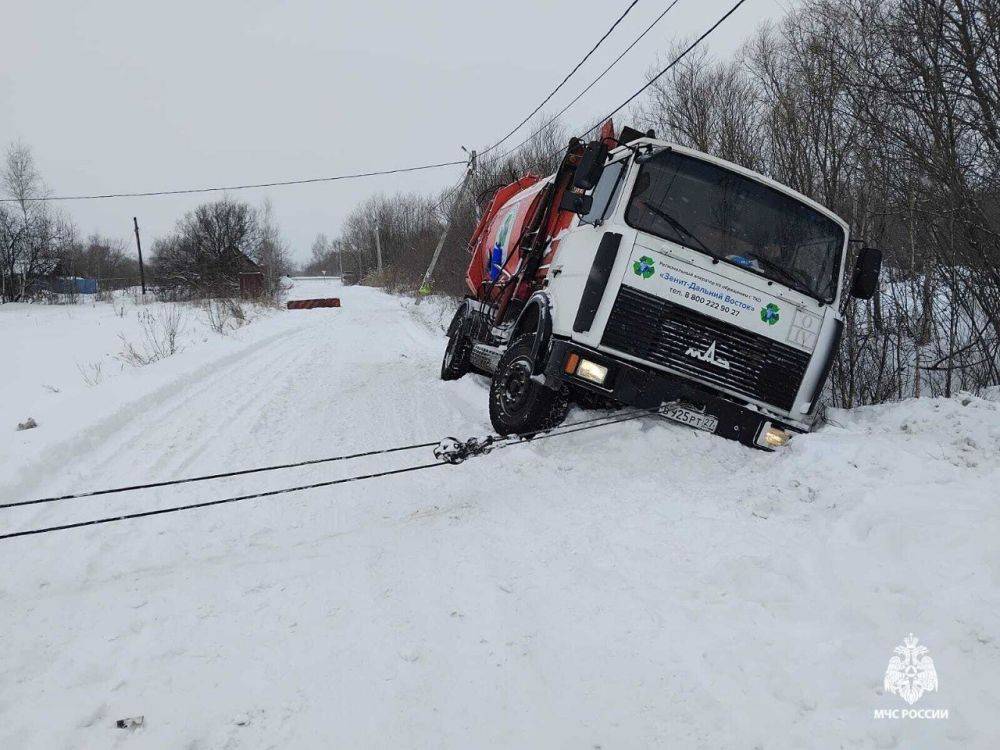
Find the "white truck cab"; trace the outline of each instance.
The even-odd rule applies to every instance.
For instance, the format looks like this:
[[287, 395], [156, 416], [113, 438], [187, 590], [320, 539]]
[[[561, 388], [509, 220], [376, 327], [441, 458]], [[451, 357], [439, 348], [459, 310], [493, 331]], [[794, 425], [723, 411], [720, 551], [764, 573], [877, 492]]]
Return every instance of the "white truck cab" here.
[[[645, 136], [594, 157], [606, 160], [602, 169], [589, 169], [590, 181], [577, 175], [559, 205], [579, 216], [549, 242], [536, 287], [516, 323], [493, 322], [490, 335], [471, 342], [473, 361], [492, 374], [491, 414], [498, 429], [514, 424], [503, 420], [504, 393], [510, 389], [519, 358], [505, 355], [525, 333], [534, 335], [534, 344], [519, 365], [552, 392], [587, 393], [617, 404], [660, 408], [662, 416], [761, 448], [782, 446], [794, 432], [808, 431], [818, 421], [817, 403], [838, 347], [843, 324], [840, 309], [849, 239], [849, 225], [820, 204], [762, 175], [700, 152]], [[876, 283], [881, 253], [866, 247], [853, 278], [855, 296], [870, 296]], [[516, 409], [521, 392], [507, 393], [508, 406]], [[541, 409], [552, 413], [550, 399], [542, 399]]]

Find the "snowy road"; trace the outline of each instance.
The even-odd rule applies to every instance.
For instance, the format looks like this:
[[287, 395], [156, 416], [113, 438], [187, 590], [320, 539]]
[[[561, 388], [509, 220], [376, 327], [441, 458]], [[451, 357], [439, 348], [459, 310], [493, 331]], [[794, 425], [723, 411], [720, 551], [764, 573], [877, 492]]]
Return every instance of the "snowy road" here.
[[[0, 748], [626, 747], [997, 747], [1000, 610], [1000, 402], [966, 397], [836, 413], [837, 423], [771, 456], [650, 418], [514, 448], [452, 467], [191, 512], [0, 542]], [[340, 290], [343, 309], [277, 312], [228, 337], [92, 387], [62, 388], [57, 398], [26, 371], [16, 378], [17, 413], [38, 415], [39, 429], [6, 434], [0, 454], [0, 503], [58, 492], [176, 477], [489, 431], [484, 380], [438, 381], [442, 309], [354, 287]], [[0, 530], [14, 530], [307, 483], [427, 460], [418, 453], [0, 512]], [[931, 650], [941, 685], [916, 707], [949, 709], [948, 720], [875, 720], [874, 709], [907, 707], [881, 687], [893, 648], [911, 631]], [[17, 327], [0, 308], [0, 346], [29, 358], [45, 337], [18, 338]], [[331, 293], [329, 281], [301, 282], [293, 296]], [[115, 719], [142, 714], [147, 725], [133, 732], [114, 728]]]

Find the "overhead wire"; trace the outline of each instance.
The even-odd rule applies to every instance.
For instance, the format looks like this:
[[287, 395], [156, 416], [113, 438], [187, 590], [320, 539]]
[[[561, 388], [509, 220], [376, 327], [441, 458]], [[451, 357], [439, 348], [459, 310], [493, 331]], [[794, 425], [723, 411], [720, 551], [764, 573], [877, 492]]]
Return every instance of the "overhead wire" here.
[[595, 78], [554, 116], [514, 147], [495, 158], [503, 159], [511, 155], [547, 129], [594, 87], [598, 83], [656, 26], [680, 0], [672, 0], [666, 8]]
[[569, 80], [612, 33], [637, 4], [639, 0], [633, 0], [604, 34], [574, 67], [570, 70], [556, 87], [523, 119], [498, 141], [482, 151], [480, 155], [484, 156], [494, 150], [506, 141], [544, 107], [551, 99]]
[[598, 120], [596, 124], [579, 136], [581, 140], [591, 133], [633, 101], [676, 65], [710, 35], [738, 9], [748, 0], [739, 0], [708, 29], [703, 33], [672, 61], [623, 102]]
[[[333, 176], [236, 185], [139, 192], [128, 192], [82, 195], [50, 196], [41, 196], [25, 199], [32, 202], [47, 201], [96, 200], [96, 199], [127, 198], [180, 195], [215, 192], [222, 192], [251, 189], [331, 182], [378, 176], [413, 172], [466, 164], [465, 160], [457, 160], [409, 167], [354, 173]], [[1, 198], [0, 202], [20, 202], [18, 198]]]

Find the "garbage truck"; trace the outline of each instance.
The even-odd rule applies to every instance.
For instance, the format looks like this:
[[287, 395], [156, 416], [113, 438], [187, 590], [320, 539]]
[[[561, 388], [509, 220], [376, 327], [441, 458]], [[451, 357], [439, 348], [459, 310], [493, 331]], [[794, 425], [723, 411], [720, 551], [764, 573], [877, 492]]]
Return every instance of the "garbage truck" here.
[[836, 355], [844, 326], [840, 303], [847, 294], [867, 300], [877, 289], [882, 254], [877, 248], [861, 246], [850, 273], [845, 270], [851, 241], [848, 224], [824, 206], [765, 176], [719, 158], [625, 127], [617, 137], [608, 122], [594, 141], [571, 140], [556, 172], [546, 177], [528, 174], [495, 191], [469, 242], [470, 258], [465, 280], [468, 293], [449, 323], [441, 379], [452, 380], [473, 372], [490, 377], [489, 410], [492, 425], [502, 435], [531, 434], [560, 425], [572, 403], [608, 408], [636, 406], [695, 429], [774, 451], [818, 424], [821, 393]]

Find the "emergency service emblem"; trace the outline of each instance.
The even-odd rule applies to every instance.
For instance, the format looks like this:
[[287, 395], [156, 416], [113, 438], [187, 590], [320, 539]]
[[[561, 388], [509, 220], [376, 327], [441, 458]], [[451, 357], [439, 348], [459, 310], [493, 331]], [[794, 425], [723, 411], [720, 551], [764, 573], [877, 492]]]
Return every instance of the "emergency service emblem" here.
[[761, 308], [760, 314], [761, 320], [769, 325], [773, 325], [777, 323], [780, 317], [779, 312], [779, 307], [773, 303], [768, 303], [767, 305]]
[[926, 692], [936, 691], [938, 687], [938, 680], [935, 667], [926, 647], [918, 644], [918, 639], [911, 633], [896, 647], [887, 667], [884, 682], [884, 689], [888, 693], [900, 696], [907, 704], [912, 705]]
[[633, 263], [633, 270], [635, 274], [645, 279], [651, 278], [655, 270], [654, 260], [647, 256], [643, 256]]

